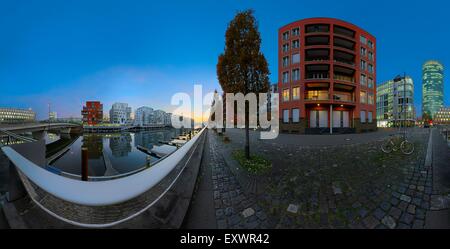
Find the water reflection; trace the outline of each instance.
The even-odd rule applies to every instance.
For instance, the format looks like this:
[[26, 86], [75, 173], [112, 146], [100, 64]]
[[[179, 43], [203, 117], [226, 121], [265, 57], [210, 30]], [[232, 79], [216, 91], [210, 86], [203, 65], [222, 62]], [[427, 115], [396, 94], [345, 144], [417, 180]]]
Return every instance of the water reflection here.
[[[147, 148], [151, 148], [155, 145], [159, 145], [160, 141], [168, 141], [179, 134], [179, 130], [171, 129], [172, 130], [152, 131], [146, 131], [133, 133], [101, 134], [85, 134], [79, 137], [71, 139], [76, 139], [70, 146], [70, 150], [52, 163], [51, 165], [65, 172], [80, 175], [81, 173], [81, 148], [85, 146], [88, 150], [89, 176], [101, 176], [115, 174], [123, 174], [143, 167], [147, 165], [148, 155], [136, 148], [139, 145]], [[159, 159], [151, 157], [149, 161], [154, 162]], [[59, 143], [67, 145], [67, 143]]]
[[130, 133], [124, 133], [120, 134], [116, 134], [110, 138], [109, 143], [110, 148], [112, 152], [112, 155], [116, 157], [126, 157], [132, 150], [131, 141], [132, 143], [132, 137]]

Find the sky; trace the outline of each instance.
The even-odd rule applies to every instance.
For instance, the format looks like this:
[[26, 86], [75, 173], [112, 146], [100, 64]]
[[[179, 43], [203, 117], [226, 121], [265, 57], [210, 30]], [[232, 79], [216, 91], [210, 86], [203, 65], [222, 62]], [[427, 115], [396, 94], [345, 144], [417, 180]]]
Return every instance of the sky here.
[[[271, 83], [277, 83], [277, 32], [280, 27], [297, 20], [313, 17], [329, 17], [338, 18], [354, 24], [366, 30], [377, 38], [377, 84], [404, 73], [411, 76], [415, 83], [415, 101], [417, 113], [421, 113], [421, 69], [424, 62], [430, 59], [438, 60], [446, 67], [450, 67], [450, 54], [448, 47], [450, 28], [449, 1], [335, 1], [321, 0], [319, 5], [317, 1], [222, 0], [160, 1], [104, 1], [90, 0], [40, 1], [0, 0], [0, 107], [31, 108], [37, 112], [38, 119], [48, 118], [48, 106], [61, 117], [79, 117], [84, 101], [97, 100], [103, 102], [106, 113], [114, 102], [127, 102], [134, 109], [144, 106], [171, 111], [177, 106], [171, 106], [171, 97], [178, 92], [193, 94], [195, 84], [202, 84], [204, 94], [220, 88], [216, 74], [217, 57], [224, 51], [224, 37], [227, 26], [237, 12], [246, 9], [254, 9], [262, 39], [262, 50], [269, 64]], [[450, 86], [445, 76], [445, 104], [450, 106]]]

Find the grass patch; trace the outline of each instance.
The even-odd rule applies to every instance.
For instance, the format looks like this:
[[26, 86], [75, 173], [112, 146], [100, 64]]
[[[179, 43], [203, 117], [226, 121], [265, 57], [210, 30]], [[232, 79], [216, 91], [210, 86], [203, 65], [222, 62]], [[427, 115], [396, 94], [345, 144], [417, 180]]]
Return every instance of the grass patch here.
[[244, 150], [238, 150], [233, 152], [233, 158], [238, 161], [241, 166], [246, 170], [249, 172], [256, 174], [260, 174], [268, 172], [272, 167], [272, 163], [268, 160], [260, 156], [252, 154], [250, 155], [250, 159], [246, 159]]

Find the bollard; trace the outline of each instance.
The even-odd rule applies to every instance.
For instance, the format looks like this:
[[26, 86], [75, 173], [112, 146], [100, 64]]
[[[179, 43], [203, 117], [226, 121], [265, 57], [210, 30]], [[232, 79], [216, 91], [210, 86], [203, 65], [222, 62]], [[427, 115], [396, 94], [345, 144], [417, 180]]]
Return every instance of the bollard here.
[[82, 153], [82, 168], [81, 172], [82, 176], [82, 181], [88, 181], [88, 149], [84, 147], [81, 149]]

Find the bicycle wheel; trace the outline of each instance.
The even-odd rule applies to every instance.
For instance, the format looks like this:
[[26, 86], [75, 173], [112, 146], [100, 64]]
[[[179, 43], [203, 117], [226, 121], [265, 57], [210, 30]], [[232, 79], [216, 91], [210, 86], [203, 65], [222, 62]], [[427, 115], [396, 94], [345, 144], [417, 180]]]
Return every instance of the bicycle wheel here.
[[402, 152], [407, 155], [411, 155], [414, 151], [415, 150], [414, 145], [413, 143], [406, 140], [402, 142], [401, 147]]
[[386, 141], [386, 142], [382, 144], [381, 148], [384, 153], [388, 153], [387, 154], [392, 152], [394, 148], [395, 145], [394, 144], [392, 141], [393, 140], [390, 140]]

